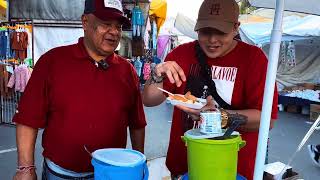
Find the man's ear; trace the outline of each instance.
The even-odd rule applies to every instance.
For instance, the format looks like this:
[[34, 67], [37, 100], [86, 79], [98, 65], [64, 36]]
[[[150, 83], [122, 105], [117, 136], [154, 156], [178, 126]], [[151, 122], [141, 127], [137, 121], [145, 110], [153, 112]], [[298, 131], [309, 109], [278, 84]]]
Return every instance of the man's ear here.
[[84, 14], [81, 16], [82, 25], [85, 32], [86, 28], [87, 30], [88, 24], [88, 16]]
[[234, 24], [234, 27], [236, 31], [238, 31], [240, 27], [240, 24], [242, 23], [238, 22]]
[[235, 23], [234, 28], [234, 36], [238, 35], [240, 26], [240, 22], [236, 22], [238, 23]]

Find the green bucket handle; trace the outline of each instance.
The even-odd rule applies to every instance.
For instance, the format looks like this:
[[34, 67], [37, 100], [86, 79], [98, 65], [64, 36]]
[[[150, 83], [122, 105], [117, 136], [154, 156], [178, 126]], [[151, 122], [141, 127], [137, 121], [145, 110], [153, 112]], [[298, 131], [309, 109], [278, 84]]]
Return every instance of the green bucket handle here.
[[246, 145], [246, 141], [242, 140], [239, 142], [239, 150], [242, 148]]
[[186, 144], [184, 145], [187, 146], [187, 141], [185, 136], [181, 136], [182, 141]]

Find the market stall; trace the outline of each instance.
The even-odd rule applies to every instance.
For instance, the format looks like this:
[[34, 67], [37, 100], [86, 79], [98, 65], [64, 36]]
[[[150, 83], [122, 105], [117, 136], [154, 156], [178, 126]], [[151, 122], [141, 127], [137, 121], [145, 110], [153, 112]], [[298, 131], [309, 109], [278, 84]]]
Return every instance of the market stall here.
[[4, 0], [0, 0], [0, 22], [1, 20], [5, 21], [6, 20], [7, 8], [7, 2]]

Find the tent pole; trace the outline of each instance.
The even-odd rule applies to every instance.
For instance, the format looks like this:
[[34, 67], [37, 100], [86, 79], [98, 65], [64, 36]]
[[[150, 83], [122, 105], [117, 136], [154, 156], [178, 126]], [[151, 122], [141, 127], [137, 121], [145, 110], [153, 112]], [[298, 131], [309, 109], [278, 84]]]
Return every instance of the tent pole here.
[[10, 0], [5, 1], [7, 2], [6, 16], [6, 21], [10, 21]]
[[282, 25], [284, 6], [284, 0], [276, 0], [276, 8], [275, 12], [273, 28], [271, 36], [270, 48], [269, 55], [268, 68], [266, 78], [266, 82], [264, 92], [263, 103], [260, 126], [259, 131], [259, 137], [258, 142], [256, 159], [255, 163], [254, 180], [262, 180], [264, 171], [266, 152], [269, 132], [272, 108], [274, 91], [277, 68], [279, 56], [280, 47], [282, 36]]

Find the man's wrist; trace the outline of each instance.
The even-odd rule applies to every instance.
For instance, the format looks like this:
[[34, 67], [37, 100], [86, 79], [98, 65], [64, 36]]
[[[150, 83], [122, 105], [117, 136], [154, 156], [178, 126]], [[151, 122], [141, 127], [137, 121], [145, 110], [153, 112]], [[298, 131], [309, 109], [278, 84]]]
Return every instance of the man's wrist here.
[[164, 75], [158, 76], [155, 69], [157, 67], [155, 66], [151, 68], [151, 73], [150, 77], [148, 81], [148, 84], [162, 83], [164, 79], [165, 76]]
[[36, 166], [33, 164], [34, 165], [21, 166], [17, 166], [17, 167], [16, 171], [18, 172], [27, 173], [25, 172], [35, 171], [36, 170]]

